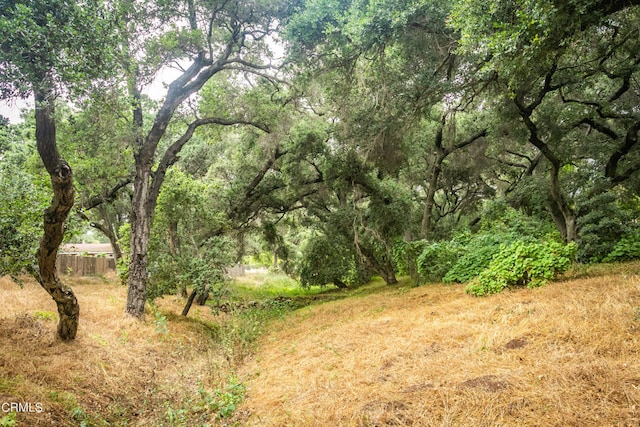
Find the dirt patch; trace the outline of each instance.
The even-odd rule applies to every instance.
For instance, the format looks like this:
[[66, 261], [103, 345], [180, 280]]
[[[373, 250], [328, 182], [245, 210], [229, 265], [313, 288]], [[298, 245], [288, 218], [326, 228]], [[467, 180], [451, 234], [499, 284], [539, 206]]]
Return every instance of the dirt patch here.
[[512, 350], [522, 348], [526, 346], [527, 346], [528, 342], [525, 338], [516, 338], [511, 340], [504, 345], [504, 349], [507, 350]]
[[489, 392], [497, 392], [502, 391], [506, 389], [510, 386], [509, 382], [501, 379], [494, 375], [485, 375], [465, 381], [459, 384], [458, 387], [463, 389], [466, 388], [475, 388], [483, 390]]

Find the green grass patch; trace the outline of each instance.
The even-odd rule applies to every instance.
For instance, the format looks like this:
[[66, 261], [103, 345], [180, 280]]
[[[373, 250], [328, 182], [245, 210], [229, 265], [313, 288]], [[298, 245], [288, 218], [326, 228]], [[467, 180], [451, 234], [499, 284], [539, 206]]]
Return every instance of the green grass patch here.
[[7, 394], [11, 394], [10, 392], [16, 389], [17, 385], [24, 381], [21, 376], [17, 376], [13, 378], [6, 378], [0, 377], [0, 393]]
[[250, 273], [245, 276], [234, 279], [230, 286], [231, 295], [233, 299], [244, 300], [263, 300], [278, 297], [292, 297], [313, 295], [322, 293], [330, 288], [322, 288], [316, 287], [309, 289], [304, 288], [295, 280], [283, 273], [265, 272], [259, 272], [257, 273]]
[[48, 311], [35, 310], [34, 315], [33, 315], [35, 319], [43, 320], [47, 321], [51, 320], [52, 321], [57, 321], [58, 317], [56, 313]]

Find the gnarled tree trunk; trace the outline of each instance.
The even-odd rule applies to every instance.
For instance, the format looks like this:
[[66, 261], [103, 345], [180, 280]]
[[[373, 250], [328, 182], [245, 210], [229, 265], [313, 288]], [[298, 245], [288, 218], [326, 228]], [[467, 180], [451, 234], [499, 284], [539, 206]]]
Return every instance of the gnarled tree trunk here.
[[36, 124], [36, 136], [38, 152], [50, 176], [53, 190], [53, 198], [51, 204], [44, 213], [44, 234], [40, 242], [37, 254], [39, 270], [37, 280], [56, 302], [59, 315], [57, 334], [60, 339], [67, 341], [75, 338], [77, 331], [79, 319], [79, 306], [73, 291], [62, 283], [57, 275], [56, 264], [57, 253], [63, 238], [65, 221], [74, 203], [74, 190], [72, 170], [63, 157], [58, 153], [56, 143], [56, 130], [54, 118], [54, 96], [53, 91], [47, 88], [36, 87], [34, 91], [36, 104], [35, 116]]

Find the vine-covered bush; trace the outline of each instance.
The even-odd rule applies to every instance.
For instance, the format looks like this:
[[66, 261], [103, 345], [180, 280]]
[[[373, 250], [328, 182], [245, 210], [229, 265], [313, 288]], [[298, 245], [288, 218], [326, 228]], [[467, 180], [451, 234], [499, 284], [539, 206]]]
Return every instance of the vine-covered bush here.
[[493, 233], [488, 233], [484, 232], [473, 236], [467, 239], [463, 246], [464, 250], [453, 266], [448, 270], [442, 279], [446, 283], [465, 283], [479, 275], [482, 271], [488, 267], [493, 257], [500, 252], [501, 245], [508, 245], [514, 242], [519, 237], [514, 233], [505, 232]]
[[521, 241], [517, 241], [509, 245], [502, 245], [499, 252], [493, 258], [488, 267], [479, 274], [477, 280], [466, 288], [467, 293], [477, 296], [481, 296], [500, 292], [509, 287], [520, 286], [535, 287], [543, 285], [549, 280], [553, 279], [558, 274], [567, 270], [575, 256], [577, 249], [575, 242], [567, 245], [553, 241], [534, 243]]
[[489, 266], [490, 262], [501, 251], [501, 245], [509, 246], [517, 241], [532, 243], [544, 240], [560, 240], [559, 234], [550, 222], [543, 222], [539, 219], [527, 215], [508, 206], [504, 201], [499, 200], [486, 203], [481, 220], [482, 226], [477, 233], [464, 232], [457, 235], [450, 241], [434, 242], [420, 241], [405, 245], [404, 253], [408, 254], [417, 248], [421, 250], [416, 259], [416, 269], [421, 282], [430, 281], [442, 281], [446, 283], [465, 283], [476, 277]]

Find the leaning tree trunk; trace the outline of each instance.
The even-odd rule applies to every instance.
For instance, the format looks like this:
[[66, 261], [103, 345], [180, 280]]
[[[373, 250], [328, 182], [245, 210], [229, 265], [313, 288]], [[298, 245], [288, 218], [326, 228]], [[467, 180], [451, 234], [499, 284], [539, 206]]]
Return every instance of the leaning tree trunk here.
[[63, 157], [58, 153], [56, 143], [56, 131], [54, 118], [54, 96], [52, 91], [48, 89], [36, 88], [34, 92], [36, 104], [35, 114], [37, 150], [51, 179], [53, 194], [51, 205], [47, 208], [44, 214], [44, 234], [40, 242], [37, 254], [39, 270], [37, 279], [41, 285], [52, 297], [56, 303], [59, 315], [57, 334], [59, 338], [66, 341], [75, 339], [79, 320], [79, 306], [76, 298], [72, 290], [61, 282], [58, 276], [56, 266], [56, 259], [58, 250], [63, 238], [65, 221], [74, 203], [74, 190], [72, 170]]
[[122, 258], [122, 252], [114, 227], [113, 223], [110, 218], [105, 206], [103, 204], [98, 207], [98, 211], [105, 223], [104, 228], [98, 228], [109, 240], [112, 249], [115, 262], [118, 264]]
[[380, 275], [384, 282], [388, 285], [393, 285], [398, 283], [393, 265], [390, 258], [384, 257], [386, 259], [380, 262], [372, 249], [363, 245], [358, 245], [357, 249], [363, 262], [372, 270]]
[[398, 281], [395, 275], [395, 272], [392, 266], [388, 265], [389, 266], [385, 266], [379, 270], [381, 277], [385, 283], [385, 284], [389, 285], [393, 285], [398, 283]]
[[187, 316], [189, 312], [193, 302], [197, 294], [197, 288], [194, 288], [192, 292], [189, 296], [181, 314], [181, 315], [185, 317]]

